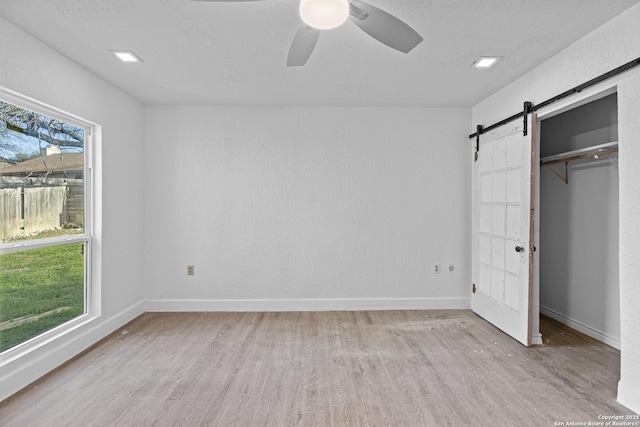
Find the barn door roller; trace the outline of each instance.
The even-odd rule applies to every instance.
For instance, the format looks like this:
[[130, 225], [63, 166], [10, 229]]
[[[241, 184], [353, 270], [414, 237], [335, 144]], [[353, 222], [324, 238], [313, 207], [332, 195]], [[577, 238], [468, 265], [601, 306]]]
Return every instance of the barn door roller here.
[[533, 103], [528, 101], [525, 101], [523, 105], [523, 136], [527, 136], [528, 132], [528, 114], [532, 112], [533, 112]]

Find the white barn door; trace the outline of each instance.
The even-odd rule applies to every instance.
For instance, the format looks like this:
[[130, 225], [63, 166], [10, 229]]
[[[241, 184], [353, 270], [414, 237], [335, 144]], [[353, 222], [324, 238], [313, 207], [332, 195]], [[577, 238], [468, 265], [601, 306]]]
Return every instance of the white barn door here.
[[511, 123], [481, 135], [478, 156], [473, 166], [473, 225], [472, 276], [473, 282], [472, 305], [473, 311], [526, 346], [539, 343], [539, 333], [533, 334], [533, 326], [537, 329], [538, 321], [533, 321], [534, 243], [535, 174], [537, 169], [535, 115], [529, 114], [528, 119], [528, 136], [523, 135], [523, 119]]

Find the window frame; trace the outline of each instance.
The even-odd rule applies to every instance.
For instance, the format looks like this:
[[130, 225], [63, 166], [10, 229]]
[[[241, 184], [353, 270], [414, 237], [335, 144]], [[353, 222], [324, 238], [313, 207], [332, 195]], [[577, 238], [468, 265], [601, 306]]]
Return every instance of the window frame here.
[[84, 159], [83, 184], [84, 188], [84, 221], [82, 234], [10, 242], [6, 243], [0, 242], [0, 254], [24, 251], [76, 243], [84, 243], [84, 313], [74, 318], [8, 349], [0, 353], [0, 366], [13, 360], [69, 333], [84, 324], [100, 316], [100, 304], [99, 281], [94, 278], [93, 274], [95, 267], [95, 227], [96, 211], [94, 165], [95, 151], [100, 129], [99, 125], [6, 88], [0, 86], [0, 99], [19, 107], [30, 110], [83, 129], [84, 133], [83, 155]]

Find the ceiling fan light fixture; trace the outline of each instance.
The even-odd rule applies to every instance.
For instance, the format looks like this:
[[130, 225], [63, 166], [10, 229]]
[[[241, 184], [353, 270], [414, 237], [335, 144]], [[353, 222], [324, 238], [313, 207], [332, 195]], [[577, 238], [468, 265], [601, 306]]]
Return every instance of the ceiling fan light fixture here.
[[330, 29], [338, 27], [346, 21], [349, 15], [349, 0], [300, 0], [300, 15], [305, 24], [316, 29]]

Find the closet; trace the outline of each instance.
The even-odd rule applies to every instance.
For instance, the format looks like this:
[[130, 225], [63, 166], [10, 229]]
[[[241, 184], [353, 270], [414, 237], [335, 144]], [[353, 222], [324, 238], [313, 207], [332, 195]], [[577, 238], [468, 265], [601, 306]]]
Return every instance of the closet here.
[[618, 143], [617, 94], [613, 93], [599, 99], [541, 121], [540, 136], [539, 210], [540, 214], [539, 265], [539, 281], [540, 313], [550, 317], [616, 348], [620, 346], [619, 277], [618, 244], [619, 240], [618, 213]]

